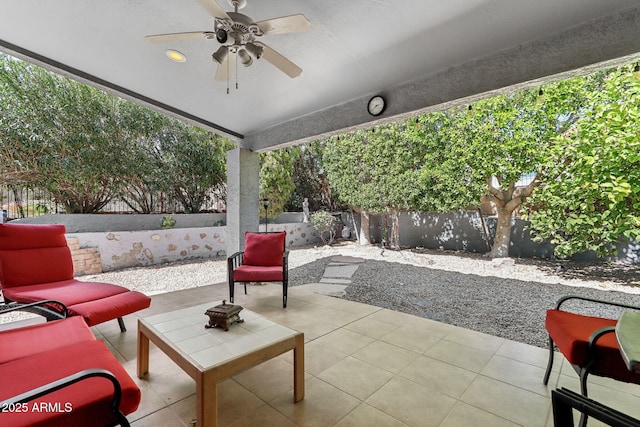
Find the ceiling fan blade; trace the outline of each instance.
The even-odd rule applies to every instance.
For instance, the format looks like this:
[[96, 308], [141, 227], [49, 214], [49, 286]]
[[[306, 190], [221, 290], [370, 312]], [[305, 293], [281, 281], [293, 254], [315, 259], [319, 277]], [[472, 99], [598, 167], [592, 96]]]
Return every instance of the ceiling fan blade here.
[[152, 43], [160, 43], [176, 41], [181, 41], [203, 39], [215, 39], [215, 33], [207, 31], [201, 31], [199, 32], [191, 32], [175, 33], [167, 34], [151, 35], [145, 36], [145, 40]]
[[273, 49], [266, 45], [262, 43], [259, 44], [263, 47], [262, 59], [263, 58], [292, 78], [298, 77], [302, 73], [302, 69], [289, 60], [285, 57]]
[[198, 0], [202, 7], [206, 9], [212, 17], [217, 18], [221, 18], [230, 19], [228, 15], [224, 9], [214, 0]]
[[221, 64], [218, 65], [215, 76], [215, 81], [226, 81], [230, 80], [235, 73], [236, 59], [236, 53], [229, 52], [224, 58]]
[[299, 14], [295, 15], [287, 16], [261, 21], [256, 23], [263, 33], [265, 35], [290, 33], [293, 32], [305, 32], [311, 30], [311, 23], [303, 14]]

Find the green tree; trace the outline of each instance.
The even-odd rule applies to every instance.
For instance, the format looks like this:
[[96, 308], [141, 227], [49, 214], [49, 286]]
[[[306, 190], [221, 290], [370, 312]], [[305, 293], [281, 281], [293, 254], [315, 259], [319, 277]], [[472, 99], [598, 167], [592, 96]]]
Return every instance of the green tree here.
[[533, 197], [533, 207], [528, 216], [532, 224], [532, 230], [537, 240], [550, 239], [558, 256], [565, 257], [591, 249], [601, 256], [614, 253], [616, 244], [620, 239], [637, 240], [640, 236], [640, 144], [638, 130], [640, 126], [640, 76], [635, 65], [623, 67], [609, 74], [600, 90], [590, 92], [584, 114], [571, 130], [555, 139], [553, 146], [553, 155], [547, 164], [549, 170], [547, 179], [539, 192]]
[[181, 204], [187, 212], [199, 212], [211, 196], [223, 198], [226, 169], [225, 152], [231, 146], [227, 141], [213, 134], [90, 87], [4, 55], [0, 55], [0, 169], [3, 181], [12, 184], [28, 185], [49, 190], [55, 199], [64, 206], [68, 213], [96, 213], [114, 198], [120, 197], [137, 212], [150, 212], [160, 194], [167, 193]]
[[424, 154], [424, 147], [420, 141], [414, 138], [405, 130], [409, 123], [397, 123], [377, 127], [371, 130], [354, 132], [331, 140], [326, 147], [323, 161], [327, 170], [327, 176], [331, 184], [337, 191], [340, 200], [360, 212], [363, 224], [360, 239], [361, 243], [369, 243], [367, 217], [369, 213], [382, 213], [389, 214], [391, 221], [391, 231], [388, 240], [389, 246], [395, 249], [399, 248], [399, 213], [405, 210], [414, 209], [422, 198], [423, 189], [420, 183], [420, 172]]
[[[424, 185], [429, 188], [423, 206], [441, 211], [446, 211], [476, 207], [484, 200], [494, 204], [498, 212], [496, 235], [489, 257], [508, 257], [512, 217], [543, 180], [546, 172], [542, 167], [548, 158], [551, 139], [564, 131], [576, 120], [584, 102], [586, 92], [593, 86], [594, 78], [576, 78], [570, 80], [547, 84], [541, 89], [530, 89], [478, 101], [467, 109], [458, 109], [419, 118], [417, 128], [413, 132], [424, 139], [427, 145], [427, 155], [422, 176]], [[521, 187], [516, 185], [522, 175], [534, 173], [534, 179], [526, 186]]]
[[119, 107], [117, 98], [78, 83], [4, 56], [0, 74], [3, 98], [2, 104], [3, 151], [13, 150], [16, 157], [20, 159], [22, 172], [29, 174], [31, 182], [36, 186], [49, 190], [55, 199], [64, 205], [68, 212], [79, 213], [95, 212], [108, 203], [118, 191], [123, 182], [119, 179], [122, 175], [118, 154], [126, 148], [113, 113]]
[[310, 211], [326, 210], [331, 211], [338, 211], [341, 207], [333, 192], [332, 188], [329, 184], [324, 167], [322, 163], [322, 155], [324, 148], [324, 141], [313, 141], [315, 142], [300, 146], [299, 154], [295, 159], [293, 165], [293, 178], [295, 185], [294, 190], [290, 198], [285, 205], [285, 209], [289, 211], [299, 211], [305, 198], [308, 198]]
[[[293, 165], [295, 160], [299, 155], [300, 151], [300, 147], [288, 147], [285, 148], [261, 154], [260, 158], [261, 162], [260, 176], [260, 198], [265, 198], [269, 200], [268, 213], [270, 217], [274, 218], [283, 213], [286, 202], [290, 199], [295, 187], [293, 176]], [[260, 214], [265, 218], [267, 213], [261, 203], [260, 206]]]
[[182, 205], [187, 213], [199, 213], [205, 204], [213, 197], [224, 199], [226, 178], [226, 153], [231, 147], [231, 142], [208, 131], [171, 119], [171, 126], [165, 128], [165, 134], [160, 140], [160, 150], [162, 158], [163, 172], [162, 178], [173, 190], [173, 195]]

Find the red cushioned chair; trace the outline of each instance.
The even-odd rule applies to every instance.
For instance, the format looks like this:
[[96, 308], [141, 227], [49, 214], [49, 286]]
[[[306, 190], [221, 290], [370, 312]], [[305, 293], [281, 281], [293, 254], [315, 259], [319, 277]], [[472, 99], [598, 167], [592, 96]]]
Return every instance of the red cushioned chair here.
[[287, 302], [288, 272], [288, 253], [285, 249], [286, 239], [286, 232], [262, 233], [246, 232], [245, 237], [245, 250], [234, 254], [228, 257], [228, 279], [231, 304], [234, 300], [234, 285], [238, 282], [244, 283], [244, 291], [247, 295], [246, 282], [282, 282], [283, 290], [283, 307], [286, 308]]
[[[554, 344], [576, 371], [580, 378], [581, 394], [587, 398], [587, 379], [588, 375], [602, 376], [629, 383], [640, 383], [640, 375], [629, 371], [621, 355], [615, 332], [617, 320], [591, 316], [561, 309], [562, 304], [571, 300], [586, 301], [592, 303], [620, 307], [624, 309], [640, 310], [637, 306], [571, 295], [559, 299], [554, 309], [547, 310], [545, 325], [549, 336], [549, 358], [543, 382], [547, 385], [552, 368], [554, 356]], [[586, 417], [582, 418], [580, 425], [586, 425]]]
[[150, 306], [151, 299], [143, 294], [117, 285], [97, 282], [83, 282], [75, 279], [71, 254], [65, 236], [65, 225], [39, 225], [7, 223], [0, 225], [0, 285], [5, 302], [30, 303], [50, 299], [58, 300], [66, 306], [70, 316], [78, 315], [83, 317], [88, 325], [92, 326], [110, 320], [117, 319], [122, 331], [126, 331], [122, 317]]

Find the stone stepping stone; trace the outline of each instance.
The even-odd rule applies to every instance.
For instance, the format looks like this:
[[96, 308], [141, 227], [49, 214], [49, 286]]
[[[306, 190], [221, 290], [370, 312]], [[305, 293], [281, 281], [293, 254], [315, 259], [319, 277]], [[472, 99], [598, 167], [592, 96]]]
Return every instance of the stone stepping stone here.
[[359, 266], [354, 264], [341, 266], [340, 265], [336, 266], [329, 264], [325, 269], [323, 276], [323, 278], [350, 278], [357, 270]]
[[364, 259], [359, 257], [345, 256], [336, 256], [332, 258], [331, 259], [331, 263], [335, 262], [338, 263], [355, 264], [359, 264], [364, 262]]
[[337, 284], [341, 284], [346, 285], [351, 284], [351, 280], [350, 279], [340, 278], [330, 278], [324, 277], [320, 279], [320, 283]]

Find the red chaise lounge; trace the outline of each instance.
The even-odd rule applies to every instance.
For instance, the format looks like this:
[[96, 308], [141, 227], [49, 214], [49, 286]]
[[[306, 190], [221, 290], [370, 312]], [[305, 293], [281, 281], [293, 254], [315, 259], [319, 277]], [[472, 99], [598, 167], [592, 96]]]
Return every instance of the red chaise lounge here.
[[[141, 400], [141, 391], [101, 340], [99, 342], [81, 317], [72, 317], [22, 327], [0, 331], [0, 376], [2, 383], [0, 390], [0, 425], [16, 427], [27, 426], [111, 426], [115, 425], [130, 426], [125, 416], [136, 410]], [[0, 308], [0, 314], [23, 308], [21, 304], [11, 304]]]
[[118, 319], [121, 330], [125, 331], [124, 323], [121, 317], [149, 307], [151, 299], [145, 295], [114, 284], [94, 282], [83, 282], [75, 279], [72, 258], [65, 236], [66, 228], [61, 224], [41, 225], [7, 223], [0, 225], [0, 285], [5, 302], [30, 303], [50, 299], [58, 300], [66, 306], [70, 316], [82, 316], [89, 327], [113, 319]]

